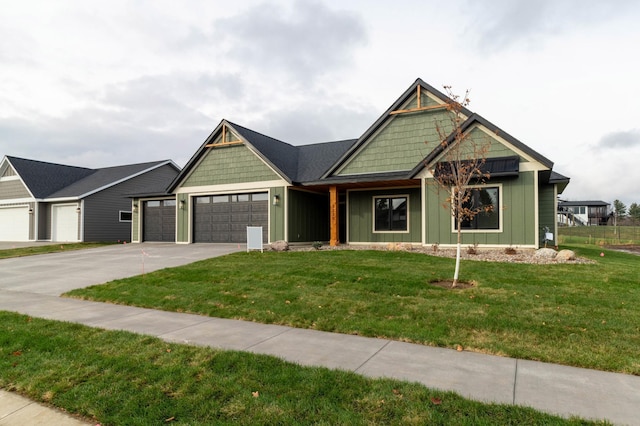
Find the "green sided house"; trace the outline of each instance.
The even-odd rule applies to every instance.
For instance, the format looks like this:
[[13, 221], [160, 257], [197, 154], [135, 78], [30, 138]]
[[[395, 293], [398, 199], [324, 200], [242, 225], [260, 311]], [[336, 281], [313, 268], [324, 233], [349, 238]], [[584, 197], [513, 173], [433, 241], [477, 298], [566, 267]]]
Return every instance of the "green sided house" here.
[[[357, 139], [297, 146], [283, 142], [225, 120], [218, 125], [163, 194], [148, 194], [134, 199], [133, 227], [132, 241], [174, 240], [178, 243], [246, 243], [247, 226], [262, 226], [264, 243], [283, 240], [293, 244], [327, 240], [332, 244], [381, 244], [396, 243], [430, 246], [436, 243], [445, 248], [456, 243], [456, 227], [450, 210], [443, 207], [448, 192], [437, 188], [433, 174], [437, 164], [446, 160], [447, 139], [440, 136], [450, 122], [449, 97], [419, 79], [394, 102], [392, 106]], [[557, 236], [557, 198], [570, 180], [554, 171], [551, 161], [473, 112], [463, 108], [462, 132], [467, 136], [465, 143], [485, 143], [489, 146], [484, 167], [490, 178], [472, 185], [475, 205], [491, 206], [491, 210], [463, 223], [463, 242], [480, 246], [538, 248], [551, 235]]]

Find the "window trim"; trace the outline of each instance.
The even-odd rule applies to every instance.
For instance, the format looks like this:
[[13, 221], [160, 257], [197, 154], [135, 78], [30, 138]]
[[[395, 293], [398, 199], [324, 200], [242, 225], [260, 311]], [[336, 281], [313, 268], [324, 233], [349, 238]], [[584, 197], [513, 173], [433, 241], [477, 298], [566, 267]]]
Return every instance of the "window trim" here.
[[[122, 223], [132, 223], [133, 221], [133, 212], [131, 211], [123, 210], [119, 210], [119, 222]], [[123, 213], [131, 215], [131, 219], [127, 220], [124, 220], [122, 217]]]
[[[410, 234], [410, 198], [409, 194], [390, 194], [388, 195], [376, 195], [372, 196], [372, 234]], [[376, 230], [376, 199], [380, 198], [385, 198], [389, 199], [394, 198], [406, 198], [406, 230]]]
[[[503, 209], [503, 183], [495, 183], [493, 184], [471, 185], [465, 186], [466, 189], [496, 188], [498, 188], [498, 205], [497, 209], [499, 216], [499, 227], [496, 229], [468, 229], [462, 228], [460, 233], [467, 233], [471, 234], [476, 233], [503, 233], [503, 222], [504, 218]], [[452, 211], [451, 216], [451, 233], [457, 233], [456, 224], [456, 219]], [[454, 206], [452, 204], [451, 209], [453, 210]]]

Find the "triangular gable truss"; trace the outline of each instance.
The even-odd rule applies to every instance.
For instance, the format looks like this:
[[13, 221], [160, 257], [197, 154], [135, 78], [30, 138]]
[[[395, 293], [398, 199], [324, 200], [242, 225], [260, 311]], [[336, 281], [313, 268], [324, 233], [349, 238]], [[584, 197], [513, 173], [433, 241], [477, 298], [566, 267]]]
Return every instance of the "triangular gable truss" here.
[[[358, 140], [321, 178], [327, 178], [338, 172], [356, 155], [357, 155], [374, 135], [398, 115], [446, 109], [451, 100], [448, 96], [418, 78], [374, 123]], [[474, 113], [463, 107], [461, 111], [464, 117], [469, 117]], [[428, 98], [438, 103], [428, 105], [423, 99]], [[414, 103], [416, 106], [408, 106]], [[411, 101], [415, 98], [415, 102]]]
[[204, 148], [219, 148], [232, 145], [240, 145], [244, 143], [240, 138], [234, 131], [230, 129], [228, 123], [223, 123], [220, 136], [212, 142], [206, 144]]
[[291, 183], [291, 179], [281, 170], [266, 156], [247, 138], [243, 136], [243, 132], [235, 128], [234, 124], [224, 119], [223, 119], [218, 126], [214, 129], [201, 146], [191, 158], [169, 186], [166, 191], [171, 192], [175, 191], [182, 182], [186, 181], [206, 154], [213, 149], [234, 146], [244, 145], [279, 176], [289, 183]]
[[388, 113], [390, 115], [394, 115], [427, 111], [443, 109], [446, 109], [448, 105], [446, 102], [442, 103], [427, 105], [423, 105], [423, 93], [428, 96], [428, 92], [424, 90], [422, 85], [418, 82], [416, 85], [416, 107], [410, 108], [401, 109], [397, 109], [393, 110]]

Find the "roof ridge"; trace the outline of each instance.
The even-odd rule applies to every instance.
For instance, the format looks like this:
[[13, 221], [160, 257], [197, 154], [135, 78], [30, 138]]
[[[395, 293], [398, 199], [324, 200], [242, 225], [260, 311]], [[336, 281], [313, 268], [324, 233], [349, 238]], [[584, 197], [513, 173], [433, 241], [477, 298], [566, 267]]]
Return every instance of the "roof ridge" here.
[[35, 163], [45, 164], [53, 166], [72, 168], [76, 169], [91, 170], [95, 170], [97, 169], [80, 166], [75, 166], [66, 164], [56, 163], [39, 160], [30, 159], [26, 158], [7, 155], [6, 154], [6, 158], [11, 160], [11, 159], [15, 160], [24, 161]]
[[289, 143], [273, 137], [246, 127], [230, 121], [225, 119], [224, 121], [225, 121], [230, 125], [235, 128], [239, 128], [243, 130], [249, 131], [256, 134], [274, 141], [296, 148], [296, 145], [293, 145]]

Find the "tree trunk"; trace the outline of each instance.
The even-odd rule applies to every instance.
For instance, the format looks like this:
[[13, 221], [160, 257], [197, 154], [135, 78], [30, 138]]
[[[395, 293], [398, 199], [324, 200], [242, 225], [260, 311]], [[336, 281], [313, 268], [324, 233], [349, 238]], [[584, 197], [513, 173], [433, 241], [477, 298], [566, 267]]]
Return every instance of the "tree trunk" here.
[[460, 266], [461, 254], [461, 221], [459, 218], [456, 220], [457, 224], [457, 237], [456, 258], [455, 269], [454, 273], [454, 277], [452, 285], [452, 289], [456, 287], [458, 282]]

